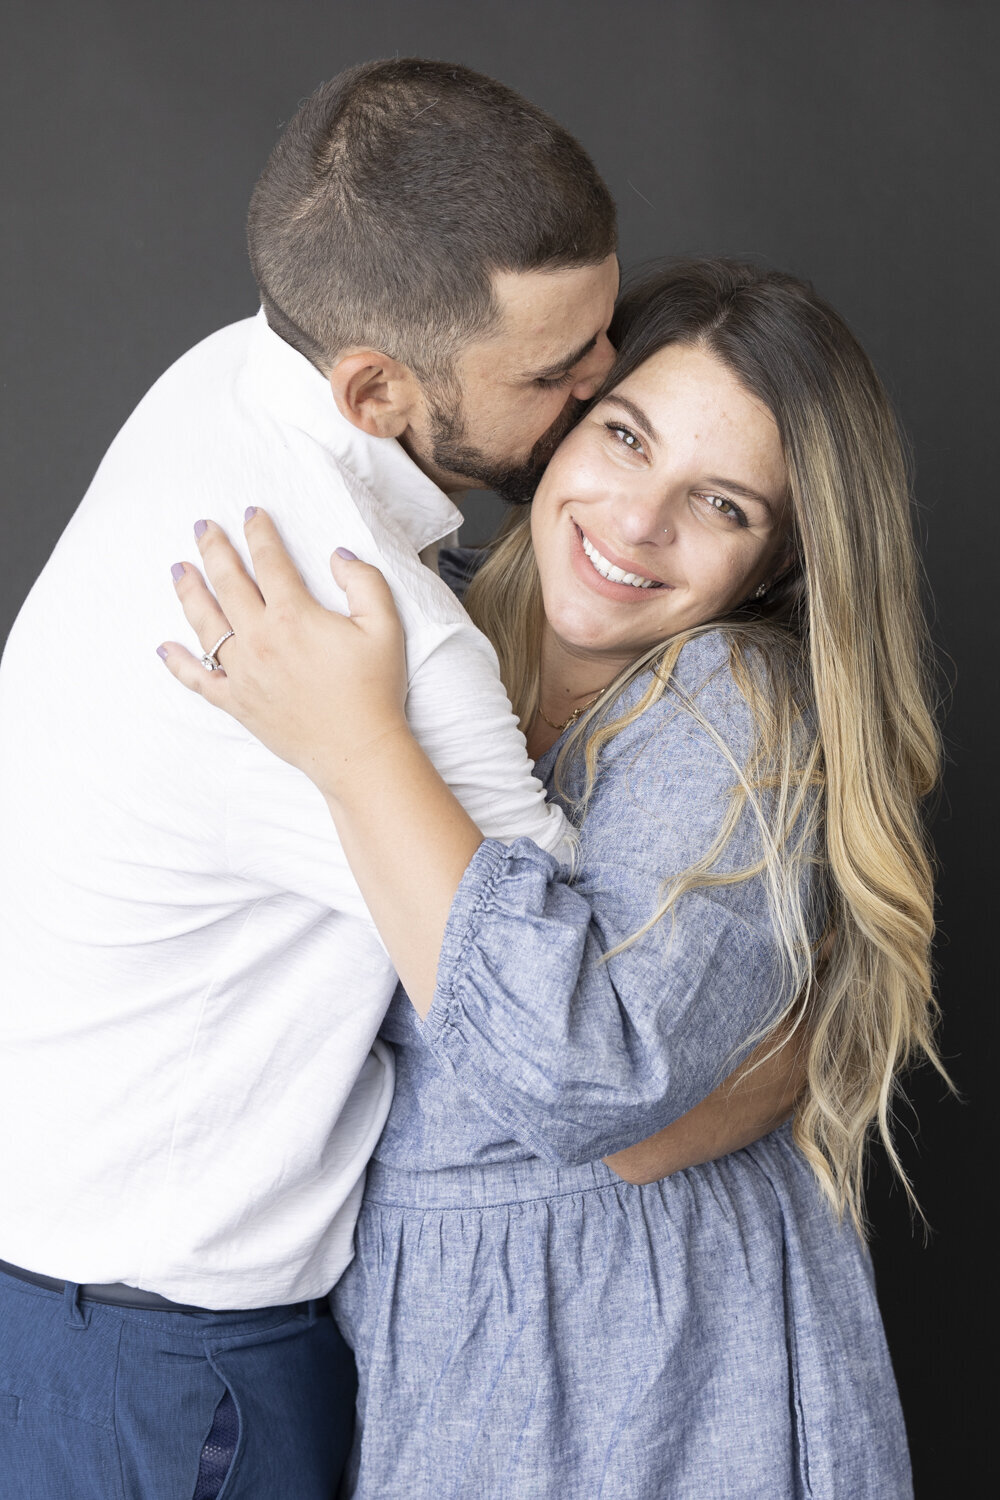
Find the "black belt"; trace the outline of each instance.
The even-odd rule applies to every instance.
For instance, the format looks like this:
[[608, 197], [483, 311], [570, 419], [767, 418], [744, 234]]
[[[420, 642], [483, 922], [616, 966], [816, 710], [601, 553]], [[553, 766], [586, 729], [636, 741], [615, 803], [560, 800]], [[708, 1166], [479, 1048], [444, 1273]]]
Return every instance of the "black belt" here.
[[[121, 1283], [111, 1284], [80, 1284], [78, 1294], [81, 1299], [107, 1305], [144, 1310], [162, 1310], [185, 1313], [217, 1313], [217, 1310], [177, 1303], [155, 1293], [138, 1289]], [[0, 1272], [34, 1286], [61, 1294], [65, 1293], [67, 1283], [63, 1280], [36, 1273], [0, 1260]], [[262, 1311], [262, 1308], [247, 1311]], [[225, 1313], [232, 1311], [226, 1308]]]

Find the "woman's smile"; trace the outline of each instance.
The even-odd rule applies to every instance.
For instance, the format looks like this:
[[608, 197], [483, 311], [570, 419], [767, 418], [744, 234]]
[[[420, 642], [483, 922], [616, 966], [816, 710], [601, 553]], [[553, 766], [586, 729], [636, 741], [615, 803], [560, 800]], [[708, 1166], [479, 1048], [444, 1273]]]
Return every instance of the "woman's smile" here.
[[577, 543], [571, 552], [574, 568], [584, 583], [606, 597], [629, 603], [649, 602], [642, 597], [650, 590], [661, 591], [671, 586], [666, 581], [640, 569], [615, 553], [603, 540], [599, 545], [570, 517]]

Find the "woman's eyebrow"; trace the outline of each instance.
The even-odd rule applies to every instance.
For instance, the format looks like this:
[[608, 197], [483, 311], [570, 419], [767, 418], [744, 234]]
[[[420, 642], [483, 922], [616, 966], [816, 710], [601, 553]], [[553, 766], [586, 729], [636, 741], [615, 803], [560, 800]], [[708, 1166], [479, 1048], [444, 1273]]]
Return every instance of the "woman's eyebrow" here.
[[629, 399], [616, 392], [611, 392], [603, 400], [614, 403], [623, 408], [631, 417], [636, 424], [653, 443], [659, 444], [661, 440], [655, 428], [648, 417], [639, 406]]
[[763, 494], [741, 483], [718, 476], [708, 476], [705, 482], [733, 492], [744, 498], [755, 501], [764, 507], [773, 518], [775, 509], [773, 501]]

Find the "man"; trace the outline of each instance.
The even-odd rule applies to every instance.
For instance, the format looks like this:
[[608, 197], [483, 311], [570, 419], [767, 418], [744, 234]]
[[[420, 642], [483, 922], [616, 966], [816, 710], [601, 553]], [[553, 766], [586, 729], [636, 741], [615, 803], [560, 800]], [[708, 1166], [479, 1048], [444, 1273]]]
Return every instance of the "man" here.
[[245, 506], [266, 505], [318, 598], [343, 608], [325, 561], [338, 544], [379, 565], [390, 579], [408, 631], [409, 715], [424, 746], [487, 836], [527, 835], [558, 850], [565, 826], [532, 777], [488, 647], [426, 561], [461, 519], [446, 493], [484, 485], [523, 500], [553, 446], [612, 363], [606, 332], [617, 287], [613, 203], [582, 149], [546, 116], [500, 84], [452, 65], [400, 59], [352, 69], [317, 91], [283, 133], [253, 196], [248, 241], [264, 309], [192, 349], [153, 387], [120, 433], [14, 626], [0, 676], [0, 816], [4, 825], [0, 950], [6, 996], [0, 1091], [5, 1126], [0, 1221], [0, 1462], [5, 1496], [190, 1496], [317, 1497], [332, 1494], [351, 1424], [351, 1363], [322, 1300], [347, 1263], [364, 1170], [392, 1098], [392, 1058], [376, 1036], [395, 978], [353, 883], [318, 793], [226, 719], [166, 681], [150, 647], [175, 631], [168, 563], [190, 551], [190, 523], [209, 514], [236, 537]]

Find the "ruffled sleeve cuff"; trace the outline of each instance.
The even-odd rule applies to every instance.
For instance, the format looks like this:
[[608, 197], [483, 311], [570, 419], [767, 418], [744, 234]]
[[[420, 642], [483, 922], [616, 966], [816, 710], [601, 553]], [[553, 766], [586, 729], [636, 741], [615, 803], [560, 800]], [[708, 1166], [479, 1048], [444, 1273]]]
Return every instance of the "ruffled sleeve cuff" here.
[[[440, 954], [435, 998], [423, 1025], [426, 1042], [470, 1093], [525, 1144], [548, 1158], [546, 1096], [550, 1090], [552, 1037], [538, 1022], [548, 1008], [545, 1001], [569, 982], [570, 990], [581, 966], [590, 916], [588, 905], [566, 883], [567, 870], [530, 840], [522, 838], [509, 845], [496, 840], [484, 840], [468, 866], [452, 906]], [[525, 1091], [538, 1109], [537, 1129], [523, 1119]]]

